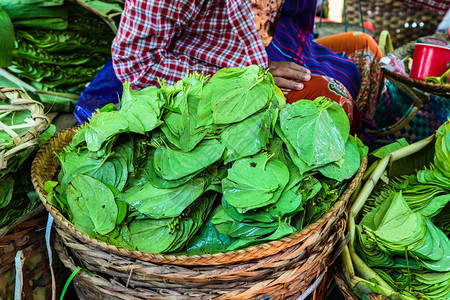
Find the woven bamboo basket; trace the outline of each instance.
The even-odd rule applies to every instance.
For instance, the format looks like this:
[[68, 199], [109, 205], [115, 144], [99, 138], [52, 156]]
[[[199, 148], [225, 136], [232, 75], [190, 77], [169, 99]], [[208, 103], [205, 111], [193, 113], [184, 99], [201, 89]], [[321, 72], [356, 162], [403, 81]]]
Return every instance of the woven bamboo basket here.
[[23, 292], [22, 299], [51, 299], [52, 291], [51, 273], [48, 261], [48, 256], [45, 241], [45, 229], [47, 218], [47, 214], [41, 204], [38, 208], [18, 219], [13, 227], [9, 228], [8, 232], [0, 237], [0, 299], [13, 299], [16, 287], [15, 282], [16, 273], [15, 266], [15, 258], [18, 251], [21, 251], [21, 257], [24, 267], [22, 271]]
[[[383, 71], [389, 79], [393, 79], [404, 84], [410, 88], [414, 88], [421, 91], [443, 96], [446, 97], [450, 97], [450, 84], [440, 84], [422, 81], [395, 73], [390, 71], [383, 68]], [[397, 58], [402, 59], [409, 57], [413, 57], [416, 41], [414, 40], [410, 42], [397, 48], [390, 53], [396, 56]], [[450, 40], [446, 33], [440, 33], [432, 35], [433, 37], [441, 39], [445, 39], [450, 42]]]
[[[51, 299], [53, 290], [50, 269], [45, 240], [45, 230], [47, 219], [47, 213], [42, 205], [32, 206], [23, 209], [30, 211], [10, 222], [2, 225], [0, 229], [0, 299], [41, 299]], [[50, 120], [44, 115], [43, 106], [39, 103], [33, 100], [20, 90], [15, 88], [0, 87], [0, 101], [7, 101], [7, 105], [0, 105], [0, 130], [6, 132], [11, 138], [11, 142], [0, 144], [0, 177], [23, 175], [9, 172], [9, 162], [19, 153], [30, 149], [38, 144], [38, 137], [50, 126]], [[4, 119], [14, 113], [29, 109], [31, 117], [22, 124], [6, 124]], [[17, 255], [20, 263], [15, 262]], [[14, 194], [11, 202], [15, 201]], [[9, 209], [6, 205], [3, 210]]]
[[435, 136], [433, 135], [428, 138], [395, 151], [378, 161], [375, 168], [370, 167], [364, 176], [362, 182], [363, 186], [349, 210], [349, 218], [346, 233], [349, 237], [349, 241], [342, 253], [339, 262], [333, 266], [333, 274], [337, 285], [348, 300], [359, 300], [353, 291], [360, 281], [375, 283], [379, 286], [384, 295], [375, 293], [366, 293], [367, 299], [380, 299], [378, 300], [390, 299], [385, 295], [390, 295], [395, 293], [394, 289], [389, 286], [376, 272], [366, 265], [356, 251], [355, 246], [356, 233], [355, 224], [361, 210], [369, 196], [375, 188], [381, 177], [386, 175], [388, 178], [412, 174], [434, 160], [434, 150]]
[[378, 0], [374, 1], [364, 0], [352, 0], [346, 1], [347, 7], [347, 18], [349, 23], [354, 24], [360, 23], [361, 17], [359, 3], [360, 1], [363, 14], [364, 21], [369, 21], [375, 26], [375, 38], [377, 41], [382, 30], [388, 30], [391, 34], [393, 42], [395, 47], [399, 47], [422, 36], [432, 35], [444, 16], [423, 8], [411, 5], [394, 0]]
[[[394, 120], [398, 120], [393, 124], [379, 126], [387, 126], [378, 130], [366, 131], [379, 140], [392, 141], [397, 139], [404, 138], [409, 142], [416, 142], [429, 136], [435, 132], [441, 124], [445, 122], [450, 115], [450, 84], [438, 84], [426, 82], [403, 76], [382, 68], [385, 77], [399, 90], [400, 94], [391, 96], [394, 98], [386, 100], [394, 102], [379, 103], [374, 119], [377, 123], [377, 116], [381, 116], [381, 119]], [[412, 41], [394, 50], [386, 51], [400, 59], [405, 59], [413, 56], [416, 41]], [[386, 45], [386, 49], [393, 48], [389, 41], [389, 34], [386, 35], [382, 34], [382, 40], [379, 45]], [[449, 40], [446, 34], [433, 34], [434, 38]], [[409, 99], [410, 103], [406, 103], [405, 99]]]
[[68, 252], [57, 251], [69, 269], [74, 267], [64, 258], [71, 257], [82, 267], [97, 274], [92, 278], [81, 275], [75, 281], [77, 285], [93, 291], [85, 294], [86, 299], [98, 299], [99, 292], [102, 299], [154, 299], [171, 296], [175, 299], [193, 298], [204, 299], [252, 299], [268, 297], [272, 299], [298, 298], [303, 299], [312, 294], [314, 299], [322, 299], [323, 295], [317, 295], [318, 290], [323, 291], [327, 288], [316, 289], [333, 259], [334, 246], [342, 234], [346, 224], [346, 206], [351, 195], [358, 185], [368, 162], [364, 159], [358, 172], [342, 196], [322, 218], [300, 231], [282, 239], [230, 252], [205, 255], [168, 255], [147, 253], [116, 247], [90, 237], [72, 224], [54, 207], [47, 203], [46, 194], [43, 188], [45, 182], [54, 178], [59, 168], [59, 162], [54, 153], [60, 152], [71, 140], [74, 134], [74, 129], [68, 129], [51, 138], [39, 151], [32, 165], [32, 178], [34, 186], [46, 208], [54, 218], [57, 225], [56, 229]]
[[[37, 145], [38, 141], [38, 136], [47, 129], [50, 124], [50, 120], [44, 113], [44, 108], [42, 104], [33, 100], [21, 90], [17, 88], [0, 87], [0, 101], [10, 100], [10, 105], [0, 105], [0, 130], [7, 132], [13, 139], [13, 143], [4, 144], [0, 144], [0, 170], [5, 169], [7, 166], [8, 159], [20, 152]], [[26, 123], [11, 127], [1, 122], [1, 119], [13, 112], [23, 110], [28, 110], [32, 112], [31, 118]], [[16, 133], [16, 129], [28, 129], [20, 134]]]

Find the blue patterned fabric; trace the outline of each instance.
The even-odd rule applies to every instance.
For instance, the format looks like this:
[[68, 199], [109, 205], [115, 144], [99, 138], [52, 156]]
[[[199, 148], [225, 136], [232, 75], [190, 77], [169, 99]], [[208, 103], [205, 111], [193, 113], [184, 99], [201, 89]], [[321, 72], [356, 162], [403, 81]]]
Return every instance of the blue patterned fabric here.
[[113, 69], [112, 61], [109, 61], [102, 69], [85, 89], [82, 93], [74, 109], [74, 114], [79, 124], [81, 124], [88, 121], [88, 120], [96, 110], [110, 103], [114, 103], [117, 107], [119, 102], [118, 101], [122, 94], [123, 86], [116, 76]]
[[345, 55], [339, 55], [313, 41], [313, 32], [317, 0], [286, 0], [283, 8], [283, 12], [277, 24], [273, 39], [266, 49], [269, 60], [276, 61], [291, 61], [299, 64], [310, 70], [313, 75], [324, 75], [340, 81], [349, 91], [354, 100], [356, 99], [361, 83], [361, 77], [355, 64], [348, 59]]
[[[416, 142], [425, 138], [435, 133], [438, 128], [450, 117], [450, 99], [445, 97], [434, 95], [432, 94], [429, 101], [423, 105], [409, 122], [403, 127], [385, 139], [393, 141], [400, 138], [404, 138], [410, 143]], [[374, 118], [374, 121], [380, 132], [391, 130], [391, 126], [395, 123], [406, 118], [414, 107], [414, 102], [409, 96], [388, 80], [387, 79], [385, 92], [381, 95]]]

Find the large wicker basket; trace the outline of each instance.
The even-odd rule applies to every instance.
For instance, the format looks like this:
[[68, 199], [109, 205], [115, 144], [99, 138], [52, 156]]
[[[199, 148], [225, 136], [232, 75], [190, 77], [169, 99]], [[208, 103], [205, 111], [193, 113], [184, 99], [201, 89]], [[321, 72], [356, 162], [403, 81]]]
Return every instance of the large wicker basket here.
[[[46, 246], [45, 231], [48, 214], [42, 205], [34, 205], [30, 204], [7, 223], [0, 226], [0, 299], [22, 299], [51, 299], [54, 289]], [[0, 101], [8, 101], [7, 105], [0, 105], [0, 128], [11, 137], [11, 142], [0, 144], [0, 178], [8, 176], [14, 177], [26, 175], [13, 172], [9, 168], [12, 159], [21, 152], [30, 150], [38, 144], [38, 137], [48, 128], [50, 121], [44, 114], [42, 104], [33, 100], [21, 90], [14, 88], [0, 87]], [[16, 111], [30, 110], [30, 117], [22, 124], [8, 125], [1, 120]], [[5, 206], [3, 210], [7, 210], [10, 206]], [[15, 201], [14, 194], [11, 202]]]
[[45, 240], [45, 230], [47, 219], [47, 213], [41, 204], [38, 208], [18, 219], [15, 223], [4, 235], [0, 236], [0, 299], [12, 299], [15, 293], [16, 285], [16, 267], [15, 258], [18, 251], [22, 262], [22, 276], [18, 279], [22, 282], [22, 286], [19, 290], [23, 290], [22, 299], [51, 299], [52, 295], [52, 280], [47, 251]]
[[[355, 244], [356, 237], [355, 228], [356, 221], [364, 204], [369, 196], [375, 188], [380, 179], [384, 176], [390, 178], [405, 175], [409, 175], [421, 169], [434, 159], [434, 150], [435, 136], [433, 135], [425, 139], [393, 152], [374, 164], [375, 168], [369, 168], [362, 181], [364, 185], [356, 197], [349, 211], [349, 218], [347, 230], [349, 241], [341, 255], [341, 261], [334, 266], [333, 271], [337, 286], [340, 288], [346, 299], [357, 300], [358, 298], [353, 291], [360, 281], [371, 282], [371, 284], [379, 286], [381, 291], [387, 295], [396, 293], [377, 273], [367, 266], [356, 251]], [[388, 299], [385, 295], [377, 294], [365, 291], [370, 299]], [[358, 264], [353, 263], [358, 260]]]
[[382, 30], [389, 30], [395, 47], [399, 47], [404, 44], [413, 41], [422, 36], [430, 35], [434, 33], [443, 16], [424, 8], [404, 3], [397, 0], [377, 0], [373, 1], [365, 0], [352, 0], [346, 1], [347, 7], [347, 18], [349, 23], [354, 24], [360, 23], [361, 17], [359, 4], [361, 1], [361, 5], [364, 21], [369, 21], [375, 26], [375, 37], [377, 40]]
[[[68, 251], [59, 248], [58, 252], [68, 268], [72, 269], [76, 266], [85, 268], [97, 274], [92, 277], [81, 272], [75, 279], [76, 285], [92, 291], [83, 295], [88, 299], [154, 299], [172, 295], [174, 299], [192, 298], [205, 299], [257, 299], [263, 297], [274, 299], [294, 298], [305, 299], [311, 292], [314, 299], [322, 299], [315, 288], [332, 262], [334, 246], [342, 234], [346, 224], [346, 206], [351, 195], [360, 181], [367, 163], [366, 158], [362, 163], [359, 171], [337, 203], [320, 219], [302, 230], [283, 239], [235, 251], [208, 255], [168, 255], [147, 253], [116, 247], [90, 237], [72, 224], [54, 207], [47, 203], [46, 194], [43, 188], [45, 182], [54, 178], [59, 168], [59, 162], [54, 153], [60, 152], [71, 140], [74, 134], [73, 129], [68, 129], [49, 140], [39, 151], [32, 165], [32, 181], [46, 208], [55, 219], [57, 232]], [[76, 263], [68, 263], [72, 258]]]

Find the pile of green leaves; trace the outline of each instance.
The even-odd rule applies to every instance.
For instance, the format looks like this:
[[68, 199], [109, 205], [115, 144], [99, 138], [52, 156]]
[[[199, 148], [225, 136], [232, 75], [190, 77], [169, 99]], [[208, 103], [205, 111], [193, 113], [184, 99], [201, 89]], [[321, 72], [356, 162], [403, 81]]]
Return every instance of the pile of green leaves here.
[[[8, 159], [5, 165], [0, 165], [0, 236], [7, 232], [8, 228], [15, 220], [36, 208], [40, 202], [38, 197], [31, 182], [30, 171], [32, 158], [37, 149], [55, 133], [55, 128], [52, 124], [49, 129], [39, 136], [37, 145], [26, 150], [18, 153]], [[13, 126], [17, 124], [23, 124], [26, 119], [30, 117], [31, 111], [13, 111], [9, 113], [3, 113], [0, 117], [1, 122], [8, 126]], [[0, 131], [0, 157], [10, 149], [15, 146], [12, 137], [4, 131]], [[18, 134], [26, 129], [13, 130]], [[9, 103], [2, 101], [0, 105], [8, 105]]]
[[110, 59], [110, 47], [114, 34], [102, 20], [92, 13], [76, 5], [67, 4], [62, 7], [68, 12], [68, 24], [64, 30], [34, 28], [34, 29], [17, 27], [15, 32], [16, 46], [12, 53], [12, 62], [8, 69], [16, 76], [40, 90], [79, 94]]
[[428, 166], [412, 175], [395, 178], [371, 196], [363, 209], [365, 214], [357, 227], [358, 236], [357, 249], [364, 261], [393, 288], [402, 295], [419, 299], [450, 299], [450, 243], [449, 236], [450, 230], [449, 213], [450, 191], [450, 121], [446, 121], [439, 129], [436, 134], [435, 152], [434, 161]]
[[[61, 1], [44, 3], [40, 1], [35, 1], [30, 3], [21, 1], [8, 1], [0, 4], [9, 16], [14, 27], [9, 29], [8, 35], [15, 36], [15, 48], [5, 47], [0, 48], [0, 56], [8, 54], [10, 60], [7, 66], [9, 72], [38, 90], [62, 93], [80, 94], [88, 84], [111, 58], [110, 46], [116, 32], [110, 29], [111, 24], [105, 22], [101, 18], [82, 6]], [[121, 8], [117, 1], [86, 1], [95, 9], [107, 13], [109, 17], [117, 17], [121, 12]]]
[[105, 108], [98, 111], [75, 135], [71, 143], [58, 156], [61, 162], [61, 170], [56, 181], [47, 182], [48, 201], [62, 210], [75, 225], [91, 236], [112, 244], [148, 252], [162, 253], [171, 252], [195, 254], [213, 253], [238, 249], [254, 244], [278, 239], [294, 232], [315, 221], [334, 204], [345, 188], [347, 180], [359, 169], [361, 159], [367, 154], [367, 149], [357, 138], [349, 137], [349, 124], [346, 114], [339, 105], [323, 97], [313, 100], [302, 100], [290, 105], [285, 105], [285, 98], [274, 84], [271, 74], [256, 65], [243, 68], [224, 68], [209, 78], [196, 73], [190, 74], [172, 86], [161, 83], [161, 88], [148, 87], [136, 92], [125, 83], [119, 110]]

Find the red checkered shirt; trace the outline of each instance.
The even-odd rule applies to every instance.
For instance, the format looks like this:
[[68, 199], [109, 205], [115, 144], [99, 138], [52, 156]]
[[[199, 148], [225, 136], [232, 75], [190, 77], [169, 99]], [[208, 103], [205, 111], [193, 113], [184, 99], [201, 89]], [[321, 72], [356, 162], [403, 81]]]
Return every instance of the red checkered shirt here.
[[130, 81], [133, 88], [138, 89], [152, 85], [158, 85], [157, 78], [164, 79], [169, 85], [185, 76], [186, 71], [198, 71], [208, 75], [214, 73], [223, 67], [242, 67], [254, 64], [266, 67], [268, 61], [264, 46], [256, 30], [253, 14], [250, 1], [233, 0], [127, 0], [125, 6], [118, 32], [112, 46], [113, 63], [116, 74], [121, 81]]
[[444, 15], [450, 8], [450, 1], [448, 0], [402, 0], [400, 1], [427, 9], [442, 15]]

